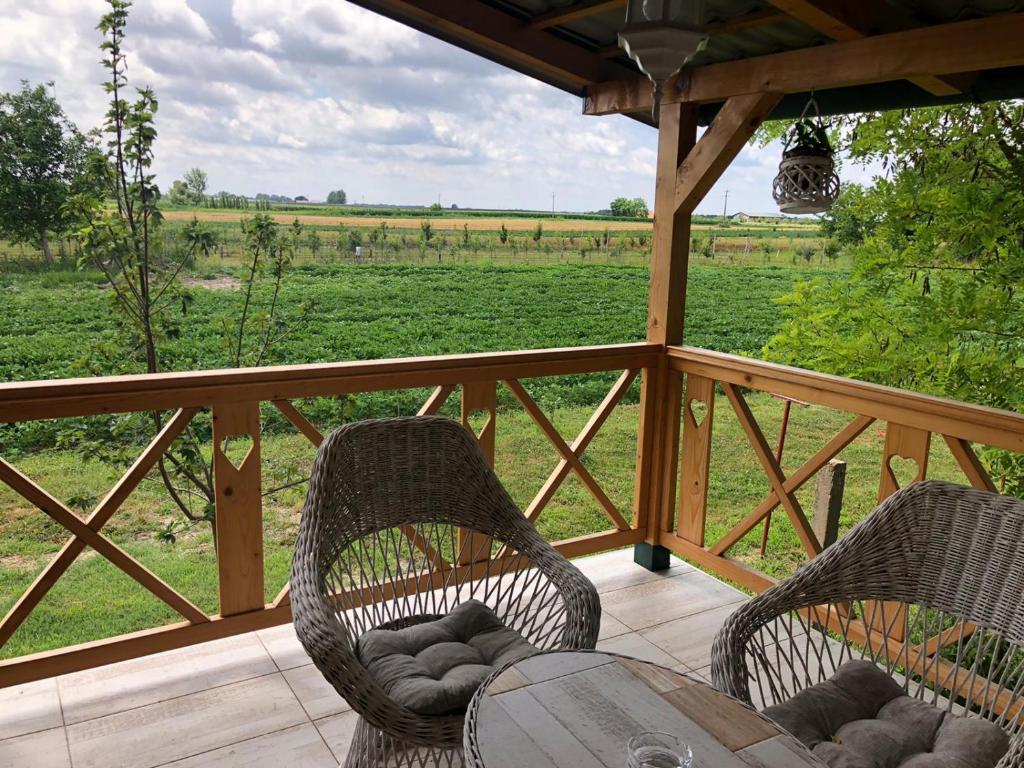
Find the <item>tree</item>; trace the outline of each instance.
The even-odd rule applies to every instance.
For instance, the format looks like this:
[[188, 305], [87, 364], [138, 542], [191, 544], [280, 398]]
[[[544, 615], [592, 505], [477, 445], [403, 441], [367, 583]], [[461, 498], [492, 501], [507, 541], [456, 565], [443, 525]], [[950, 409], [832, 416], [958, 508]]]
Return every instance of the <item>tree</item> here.
[[841, 246], [861, 244], [865, 238], [873, 233], [877, 226], [877, 216], [869, 212], [869, 204], [865, 201], [869, 193], [863, 186], [856, 184], [848, 184], [843, 186], [841, 194], [828, 212], [823, 215], [821, 229], [824, 236], [835, 239]]
[[329, 191], [326, 200], [327, 204], [336, 205], [347, 205], [347, 197], [345, 191], [341, 189]]
[[[180, 335], [179, 321], [190, 305], [190, 296], [177, 277], [201, 254], [209, 254], [216, 244], [213, 235], [194, 218], [178, 240], [154, 237], [163, 220], [156, 206], [156, 188], [151, 168], [154, 157], [156, 98], [151, 88], [137, 89], [134, 103], [123, 95], [128, 86], [123, 45], [130, 1], [108, 0], [109, 9], [97, 27], [105, 38], [101, 46], [109, 76], [105, 89], [111, 99], [102, 131], [108, 136], [107, 153], [94, 157], [89, 170], [104, 194], [78, 193], [68, 203], [78, 222], [77, 238], [82, 250], [82, 262], [103, 272], [110, 289], [122, 333], [121, 344], [104, 344], [99, 350], [108, 373], [162, 372], [173, 365], [166, 343]], [[232, 367], [263, 364], [271, 347], [292, 329], [280, 321], [280, 287], [293, 253], [287, 241], [278, 234], [278, 225], [266, 214], [243, 222], [246, 261], [243, 276], [243, 305], [237, 319], [224, 325], [225, 362]], [[156, 464], [169, 497], [192, 524], [207, 521], [216, 537], [213, 473], [210, 453], [202, 441], [210, 433], [208, 416], [196, 417]], [[108, 433], [83, 449], [86, 454], [115, 458], [128, 450], [132, 442], [162, 428], [162, 414], [156, 411], [112, 423]], [[262, 305], [255, 285], [264, 277], [271, 278], [266, 305]], [[296, 325], [306, 320], [314, 308], [311, 303], [303, 307]], [[206, 178], [192, 173], [193, 185]], [[165, 530], [162, 536], [173, 539], [173, 532]]]
[[207, 187], [208, 177], [206, 173], [197, 167], [193, 167], [186, 172], [183, 178], [183, 183], [193, 203], [197, 204], [203, 201]]
[[308, 236], [308, 244], [313, 261], [317, 259], [322, 243], [322, 239], [318, 231], [314, 228], [312, 228]]
[[[869, 189], [851, 190], [832, 218], [832, 234], [855, 259], [852, 273], [800, 283], [784, 300], [785, 325], [765, 350], [771, 358], [824, 371], [1017, 411], [1024, 409], [1024, 197], [1024, 104], [1003, 102], [869, 114], [848, 120], [842, 127], [850, 157], [859, 162], [884, 162], [886, 171]], [[1024, 493], [1024, 457], [990, 449], [982, 457], [996, 476], [1006, 479], [1008, 492]]]
[[170, 203], [177, 205], [187, 205], [193, 202], [190, 192], [182, 180], [175, 180], [172, 184], [167, 194], [167, 198]]
[[612, 201], [610, 205], [611, 212], [614, 216], [640, 218], [647, 218], [649, 211], [646, 202], [641, 198], [630, 199], [623, 197], [619, 197]]
[[70, 223], [64, 205], [85, 181], [84, 170], [91, 143], [65, 115], [60, 105], [44, 85], [33, 86], [22, 80], [20, 91], [0, 95], [0, 234], [13, 241], [30, 243], [41, 249], [47, 262], [53, 263], [50, 234], [64, 234]]

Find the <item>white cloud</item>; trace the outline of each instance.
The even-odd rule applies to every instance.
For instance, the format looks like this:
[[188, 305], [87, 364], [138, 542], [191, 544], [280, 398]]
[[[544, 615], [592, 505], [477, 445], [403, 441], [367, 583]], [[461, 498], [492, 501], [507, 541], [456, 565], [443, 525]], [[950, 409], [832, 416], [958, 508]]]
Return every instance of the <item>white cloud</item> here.
[[276, 51], [280, 49], [281, 43], [280, 35], [275, 31], [271, 29], [260, 29], [249, 36], [250, 41], [260, 48], [266, 51]]
[[[653, 199], [656, 139], [654, 130], [623, 117], [586, 118], [578, 99], [340, 0], [137, 0], [130, 14], [127, 44], [132, 85], [153, 85], [160, 101], [156, 172], [163, 187], [195, 164], [209, 171], [211, 187], [250, 194], [262, 191], [322, 198], [330, 188], [344, 187], [354, 201], [428, 204], [437, 198], [463, 206], [547, 208], [553, 191], [560, 207], [593, 211], [619, 195]], [[95, 23], [106, 6], [101, 0], [0, 0], [0, 91], [17, 87], [19, 79], [56, 82], [56, 93], [70, 115], [83, 129], [99, 125], [105, 106]], [[730, 208], [768, 209], [777, 149], [748, 149], [708, 198], [707, 210], [719, 211], [725, 184], [730, 190]]]
[[239, 27], [252, 38], [276, 39], [276, 47], [289, 48], [303, 47], [307, 51], [331, 52], [348, 56], [353, 60], [380, 64], [389, 60], [398, 52], [418, 48], [419, 36], [412, 30], [369, 11], [335, 0], [290, 0], [286, 13], [278, 0], [232, 0], [232, 14]]
[[189, 40], [212, 41], [214, 37], [212, 32], [203, 17], [192, 9], [185, 0], [136, 0], [131, 11], [133, 24], [143, 33], [154, 36], [168, 37], [178, 40]]

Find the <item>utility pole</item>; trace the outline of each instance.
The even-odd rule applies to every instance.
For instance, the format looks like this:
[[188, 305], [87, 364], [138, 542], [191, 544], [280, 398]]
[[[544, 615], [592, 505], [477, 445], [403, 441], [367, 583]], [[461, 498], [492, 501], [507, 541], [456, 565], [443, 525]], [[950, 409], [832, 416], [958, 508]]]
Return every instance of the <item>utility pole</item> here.
[[552, 213], [556, 212], [555, 211], [555, 192], [552, 192]]
[[729, 189], [725, 190], [723, 212], [723, 219], [726, 219], [728, 216], [727, 211], [728, 205]]

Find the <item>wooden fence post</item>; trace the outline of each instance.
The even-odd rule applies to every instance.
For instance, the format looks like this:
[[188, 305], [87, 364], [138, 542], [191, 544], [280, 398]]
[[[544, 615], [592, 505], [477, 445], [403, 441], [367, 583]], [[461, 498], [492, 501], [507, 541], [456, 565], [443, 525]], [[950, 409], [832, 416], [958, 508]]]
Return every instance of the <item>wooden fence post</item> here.
[[[217, 543], [217, 557], [221, 616], [226, 616], [263, 609], [265, 604], [264, 581], [260, 438], [260, 414], [258, 402], [244, 402], [213, 406], [213, 445]], [[227, 453], [232, 439], [251, 443], [248, 452], [234, 463]]]
[[839, 519], [843, 503], [847, 463], [837, 459], [833, 459], [820, 469], [817, 475], [812, 520], [812, 528], [823, 549], [828, 547], [838, 539]]
[[715, 380], [691, 374], [687, 376], [683, 408], [683, 430], [681, 484], [677, 535], [691, 543], [703, 547], [705, 543], [705, 527], [715, 395]]
[[[461, 402], [461, 419], [463, 426], [473, 434], [489, 463], [494, 467], [496, 439], [496, 381], [477, 381], [463, 384]], [[485, 561], [490, 558], [490, 539], [467, 529], [459, 529], [459, 564]], [[487, 414], [487, 419], [478, 433], [471, 423], [471, 416], [479, 411]]]
[[[648, 309], [647, 341], [664, 345], [676, 345], [682, 342], [691, 221], [691, 211], [678, 209], [675, 202], [677, 174], [680, 166], [696, 143], [697, 112], [694, 104], [679, 103], [662, 105], [660, 113], [654, 228], [652, 247]], [[658, 368], [644, 369], [642, 379], [634, 503], [634, 519], [646, 529], [646, 541], [635, 546], [634, 560], [652, 570], [666, 569], [669, 564], [669, 551], [659, 544], [660, 533], [674, 529], [675, 498], [682, 385], [680, 374], [670, 369], [663, 358]]]
[[[912, 460], [916, 466], [916, 472], [910, 483], [924, 480], [927, 473], [931, 435], [928, 431], [889, 422], [886, 427], [886, 435], [883, 453], [878, 500], [879, 504], [901, 488], [900, 481], [892, 465], [893, 460], [901, 458]], [[899, 602], [884, 601], [874, 605], [867, 606], [866, 610], [874, 621], [868, 621], [873, 628], [898, 641], [904, 640], [906, 636], [907, 611], [905, 606]]]

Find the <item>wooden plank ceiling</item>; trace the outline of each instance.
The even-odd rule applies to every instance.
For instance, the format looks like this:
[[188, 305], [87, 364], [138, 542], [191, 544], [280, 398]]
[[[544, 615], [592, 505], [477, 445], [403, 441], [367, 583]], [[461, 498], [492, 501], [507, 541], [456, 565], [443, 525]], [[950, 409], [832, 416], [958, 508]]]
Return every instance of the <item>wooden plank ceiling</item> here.
[[[784, 96], [771, 117], [786, 117], [799, 110], [808, 92], [817, 89], [825, 111], [855, 111], [965, 100], [1024, 96], [1024, 62], [1019, 54], [1024, 47], [994, 20], [985, 26], [986, 0], [929, 0], [928, 12], [910, 12], [881, 0], [706, 0], [709, 46], [679, 78], [678, 97], [701, 102], [708, 118], [729, 93], [716, 94], [709, 73], [727, 74], [732, 88], [775, 89]], [[360, 5], [587, 99], [588, 113], [624, 112], [648, 120], [649, 90], [634, 65], [613, 42], [624, 21], [626, 0], [576, 0], [560, 3], [526, 0], [352, 0]], [[881, 48], [901, 51], [892, 73], [852, 58], [861, 53], [876, 54]], [[1015, 33], [1024, 17], [1024, 0], [1016, 5], [997, 7]], [[853, 66], [855, 77], [838, 77], [813, 65], [818, 60], [831, 66]], [[925, 48], [931, 41], [954, 41], [953, 51], [935, 52]], [[964, 2], [965, 6], [952, 9], [936, 22], [935, 5]], [[769, 83], [750, 75], [761, 70], [765, 63], [779, 79]], [[808, 67], [801, 76], [790, 71], [790, 66]], [[699, 82], [702, 98], [694, 98], [693, 84]], [[963, 52], [963, 66], [949, 63]], [[917, 43], [903, 45], [904, 37]], [[941, 67], [932, 60], [937, 52]], [[983, 36], [993, 33], [991, 44]]]

